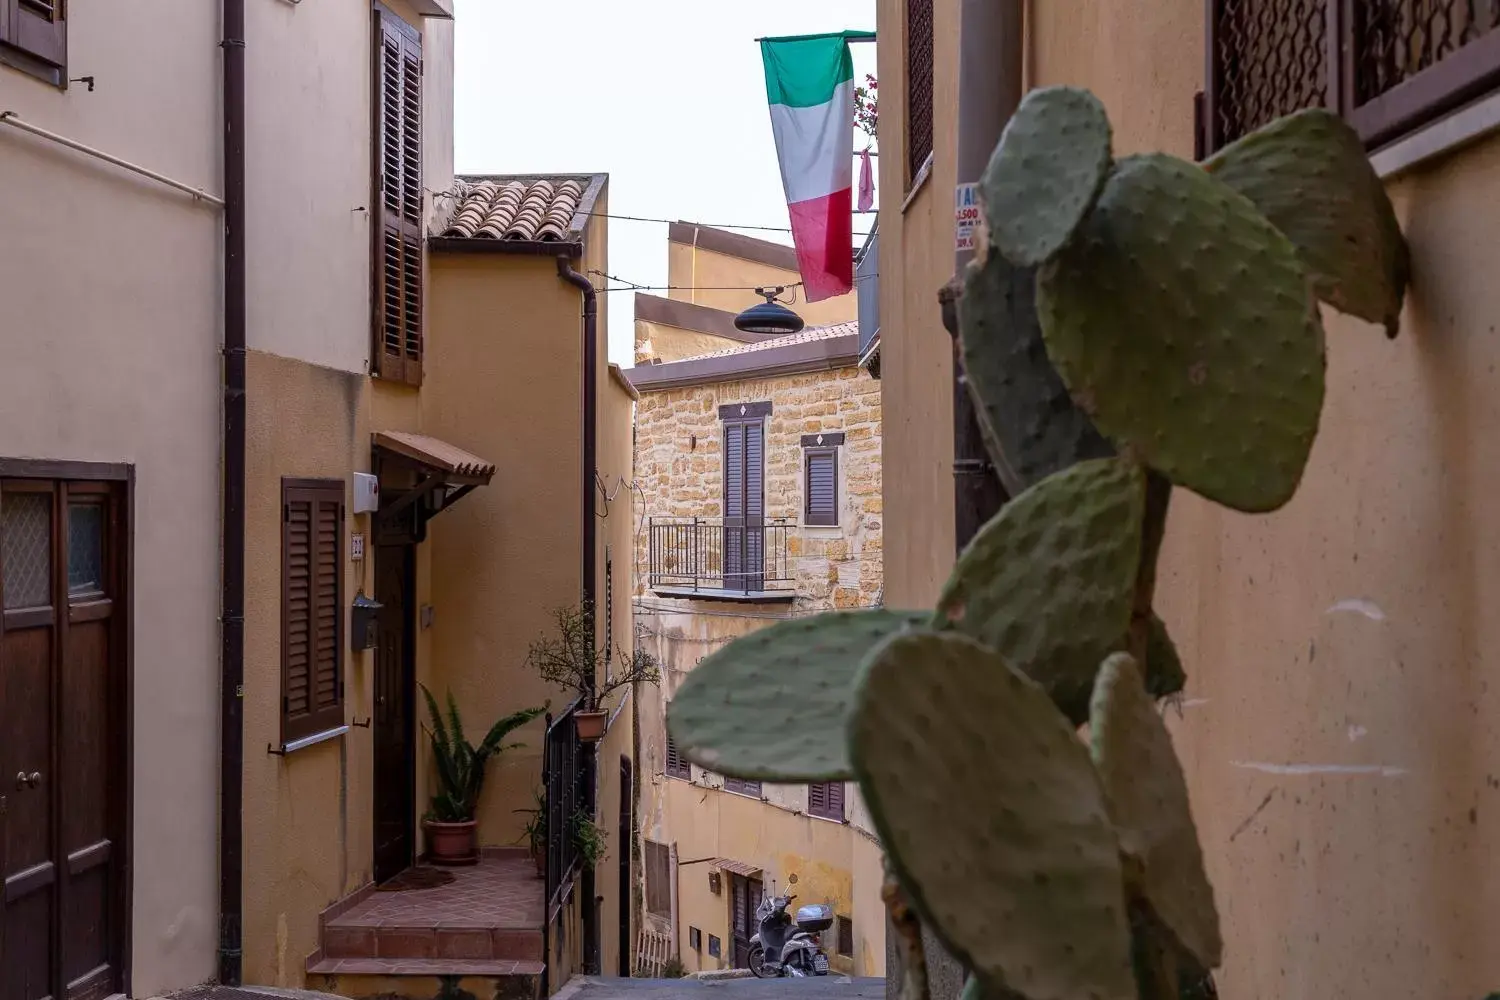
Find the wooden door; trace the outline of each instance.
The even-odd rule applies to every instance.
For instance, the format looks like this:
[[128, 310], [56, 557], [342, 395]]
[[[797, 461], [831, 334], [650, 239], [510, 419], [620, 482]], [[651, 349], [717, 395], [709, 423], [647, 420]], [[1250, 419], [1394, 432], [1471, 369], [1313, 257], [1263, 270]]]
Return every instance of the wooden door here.
[[749, 968], [750, 939], [759, 931], [756, 911], [763, 898], [764, 887], [760, 880], [737, 874], [731, 874], [731, 925], [733, 968]]
[[631, 975], [631, 962], [632, 940], [630, 915], [634, 888], [631, 867], [634, 843], [633, 814], [633, 762], [628, 756], [622, 755], [619, 762], [620, 798], [617, 849], [619, 860], [618, 909], [619, 916], [618, 941], [618, 975], [628, 979]]
[[375, 695], [373, 730], [374, 752], [374, 880], [381, 883], [409, 867], [415, 856], [414, 807], [415, 781], [414, 653], [413, 614], [415, 601], [414, 546], [409, 544], [379, 545], [376, 560], [376, 600], [384, 606], [380, 609], [374, 683]]
[[723, 544], [724, 585], [726, 589], [748, 592], [764, 589], [764, 487], [763, 420], [728, 420], [724, 427]]
[[16, 479], [0, 482], [0, 778], [0, 1000], [93, 1000], [125, 991], [126, 914], [126, 818], [130, 756], [125, 729], [130, 700], [126, 669], [126, 525], [122, 484]]

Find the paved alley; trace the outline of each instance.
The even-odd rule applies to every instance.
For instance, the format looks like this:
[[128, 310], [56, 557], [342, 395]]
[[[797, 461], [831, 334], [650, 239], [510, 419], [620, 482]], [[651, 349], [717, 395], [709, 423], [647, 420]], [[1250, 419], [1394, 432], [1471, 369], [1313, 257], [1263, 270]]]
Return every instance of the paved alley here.
[[702, 980], [689, 978], [675, 979], [638, 979], [579, 977], [558, 992], [555, 1000], [884, 1000], [886, 980], [875, 978], [853, 978], [837, 975], [799, 979], [754, 979]]

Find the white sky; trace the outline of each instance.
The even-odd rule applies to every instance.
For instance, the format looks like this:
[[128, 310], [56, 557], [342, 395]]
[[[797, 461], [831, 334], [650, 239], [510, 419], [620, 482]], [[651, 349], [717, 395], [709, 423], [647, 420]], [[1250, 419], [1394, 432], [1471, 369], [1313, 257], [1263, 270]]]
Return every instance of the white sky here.
[[[787, 211], [776, 160], [757, 36], [875, 29], [875, 0], [758, 0], [750, 4], [721, 0], [570, 0], [566, 3], [504, 0], [456, 0], [456, 164], [458, 173], [610, 173], [610, 213], [724, 224], [787, 226]], [[667, 225], [610, 219], [609, 272], [634, 283], [659, 286], [666, 282]], [[614, 292], [610, 304], [609, 357], [628, 367], [632, 364], [632, 292]], [[852, 44], [856, 82], [875, 70], [875, 45]], [[790, 244], [790, 233], [738, 231]], [[855, 215], [855, 233], [867, 230], [875, 217]], [[863, 133], [856, 133], [856, 151], [864, 147]]]

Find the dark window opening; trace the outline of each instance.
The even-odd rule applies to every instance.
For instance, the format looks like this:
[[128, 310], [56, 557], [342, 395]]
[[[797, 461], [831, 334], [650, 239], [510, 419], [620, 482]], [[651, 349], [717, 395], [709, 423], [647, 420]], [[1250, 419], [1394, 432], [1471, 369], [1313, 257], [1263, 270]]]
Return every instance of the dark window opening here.
[[730, 777], [725, 777], [723, 786], [726, 791], [759, 799], [762, 795], [762, 786], [760, 781], [749, 781], [742, 779]]
[[854, 951], [852, 918], [840, 915], [836, 917], [837, 941], [837, 952], [840, 956], [852, 957]]
[[907, 90], [906, 99], [907, 189], [916, 182], [923, 166], [934, 147], [934, 49], [933, 0], [907, 0], [906, 47]]
[[700, 928], [689, 926], [689, 943], [691, 950], [696, 952], [702, 950], [702, 933]]
[[1368, 0], [1353, 4], [1338, 0], [1282, 0], [1269, 6], [1259, 0], [1213, 0], [1208, 28], [1211, 80], [1204, 102], [1199, 151], [1209, 153], [1282, 116], [1309, 107], [1328, 107], [1353, 124], [1369, 148], [1383, 146], [1500, 87], [1500, 7], [1461, 0]]
[[666, 735], [665, 772], [668, 776], [687, 780], [691, 780], [691, 765], [680, 753], [671, 734]]
[[671, 917], [671, 865], [670, 850], [668, 845], [645, 839], [646, 895], [646, 906], [649, 913], [656, 916]]

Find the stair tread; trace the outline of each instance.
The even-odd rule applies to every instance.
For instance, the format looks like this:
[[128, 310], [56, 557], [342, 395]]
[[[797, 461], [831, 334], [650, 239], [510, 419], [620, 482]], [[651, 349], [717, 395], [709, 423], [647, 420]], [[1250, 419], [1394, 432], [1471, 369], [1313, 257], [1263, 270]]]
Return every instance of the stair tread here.
[[509, 975], [540, 975], [545, 966], [541, 961], [381, 958], [329, 958], [316, 957], [307, 964], [307, 972], [311, 974], [440, 976], [445, 975], [502, 976]]

